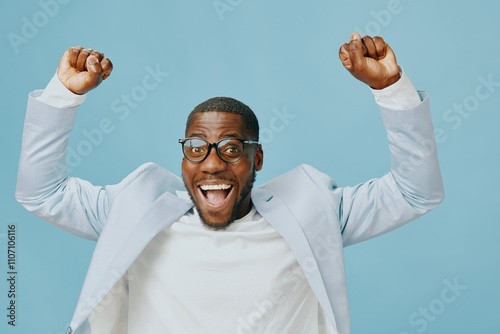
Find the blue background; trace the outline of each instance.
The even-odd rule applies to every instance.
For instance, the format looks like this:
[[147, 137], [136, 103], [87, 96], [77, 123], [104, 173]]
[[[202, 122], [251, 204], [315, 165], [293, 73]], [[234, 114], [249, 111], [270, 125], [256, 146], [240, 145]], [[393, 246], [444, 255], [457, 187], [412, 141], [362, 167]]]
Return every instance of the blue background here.
[[[179, 174], [181, 153], [177, 139], [183, 137], [185, 118], [195, 105], [213, 96], [231, 96], [249, 104], [259, 117], [261, 128], [267, 129], [264, 168], [258, 175], [258, 185], [302, 163], [308, 163], [332, 176], [340, 186], [353, 185], [387, 173], [391, 165], [385, 131], [376, 105], [368, 88], [349, 74], [338, 60], [338, 50], [354, 30], [381, 35], [392, 47], [415, 87], [429, 92], [434, 125], [440, 131], [438, 150], [446, 192], [445, 202], [436, 210], [391, 234], [345, 249], [353, 333], [498, 333], [500, 322], [499, 197], [500, 87], [498, 2], [440, 1], [304, 1], [220, 0], [232, 9], [218, 14], [212, 0], [170, 1], [67, 1], [56, 8], [42, 5], [53, 0], [2, 2], [0, 26], [2, 121], [0, 135], [0, 201], [2, 217], [0, 221], [0, 316], [1, 333], [62, 333], [71, 319], [95, 243], [64, 233], [27, 212], [13, 199], [28, 91], [44, 88], [54, 73], [62, 53], [70, 46], [80, 45], [102, 51], [112, 60], [115, 68], [110, 78], [89, 95], [81, 108], [69, 145], [76, 150], [86, 138], [83, 133], [97, 128], [104, 117], [110, 119], [114, 129], [76, 163], [71, 174], [101, 185], [116, 183], [141, 164], [151, 160]], [[6, 243], [7, 224], [17, 224], [18, 266], [17, 327], [7, 326]], [[170, 74], [123, 118], [112, 104], [124, 94], [138, 93], [148, 66]], [[440, 295], [449, 280], [463, 286], [452, 303], [443, 303]], [[273, 127], [276, 110], [294, 115], [284, 127]], [[474, 97], [481, 80], [490, 78], [497, 86], [478, 89], [489, 96], [480, 100]], [[461, 115], [452, 109], [465, 103], [470, 110]], [[420, 316], [421, 307], [434, 309], [430, 317]], [[37, 22], [36, 31], [24, 27]]]

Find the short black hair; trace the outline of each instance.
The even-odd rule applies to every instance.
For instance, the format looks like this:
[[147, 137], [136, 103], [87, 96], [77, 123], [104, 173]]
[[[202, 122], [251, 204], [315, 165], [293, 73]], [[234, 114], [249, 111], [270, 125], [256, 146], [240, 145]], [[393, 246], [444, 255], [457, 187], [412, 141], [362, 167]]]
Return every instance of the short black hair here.
[[208, 112], [213, 111], [224, 112], [242, 115], [244, 120], [244, 123], [251, 137], [249, 140], [259, 141], [259, 126], [257, 118], [252, 110], [245, 104], [235, 99], [228, 97], [213, 97], [197, 105], [189, 115], [186, 124], [186, 135], [195, 114], [202, 112]]

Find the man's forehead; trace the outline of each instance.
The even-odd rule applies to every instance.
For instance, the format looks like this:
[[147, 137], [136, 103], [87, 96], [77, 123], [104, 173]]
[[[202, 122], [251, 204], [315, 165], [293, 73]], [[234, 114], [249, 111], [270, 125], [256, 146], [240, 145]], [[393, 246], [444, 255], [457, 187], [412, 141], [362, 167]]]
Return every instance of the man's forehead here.
[[234, 134], [242, 136], [246, 133], [246, 129], [243, 116], [239, 114], [215, 111], [210, 111], [208, 112], [200, 112], [195, 114], [192, 119], [189, 127], [186, 131], [188, 135], [195, 134], [202, 134], [207, 135], [211, 133], [224, 134]]

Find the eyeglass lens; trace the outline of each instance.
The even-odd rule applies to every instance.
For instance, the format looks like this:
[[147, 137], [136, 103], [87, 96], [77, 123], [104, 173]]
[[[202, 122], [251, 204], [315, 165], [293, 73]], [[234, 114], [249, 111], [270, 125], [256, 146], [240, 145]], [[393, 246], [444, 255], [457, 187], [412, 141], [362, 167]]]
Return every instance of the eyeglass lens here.
[[[243, 151], [243, 144], [241, 141], [233, 139], [224, 139], [218, 143], [217, 148], [220, 157], [224, 160], [228, 162], [236, 161], [242, 157]], [[204, 160], [208, 153], [208, 143], [202, 139], [192, 138], [194, 139], [189, 139], [184, 142], [184, 153], [188, 159], [195, 162]]]

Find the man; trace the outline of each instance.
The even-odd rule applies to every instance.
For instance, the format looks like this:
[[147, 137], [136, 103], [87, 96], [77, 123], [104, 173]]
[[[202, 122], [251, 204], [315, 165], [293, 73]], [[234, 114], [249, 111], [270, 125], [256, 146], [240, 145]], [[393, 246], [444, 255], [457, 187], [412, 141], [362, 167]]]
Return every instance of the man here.
[[16, 197], [23, 206], [43, 219], [71, 233], [98, 241], [68, 333], [350, 333], [350, 324], [343, 254], [343, 247], [386, 233], [422, 215], [438, 205], [444, 195], [426, 93], [418, 94], [398, 65], [392, 49], [379, 37], [362, 37], [353, 32], [349, 42], [341, 46], [339, 56], [344, 66], [352, 75], [370, 86], [381, 109], [390, 144], [392, 167], [387, 175], [353, 187], [339, 187], [326, 175], [307, 165], [302, 165], [261, 186], [253, 188], [255, 173], [263, 167], [263, 151], [258, 141], [258, 123], [252, 111], [241, 102], [228, 98], [213, 98], [197, 106], [189, 116], [185, 131], [186, 138], [180, 140], [184, 154], [181, 179], [153, 163], [144, 164], [116, 185], [101, 187], [68, 175], [65, 166], [67, 140], [84, 95], [109, 76], [112, 70], [112, 63], [99, 52], [79, 47], [70, 49], [62, 56], [57, 73], [44, 91], [31, 93], [25, 123]]

